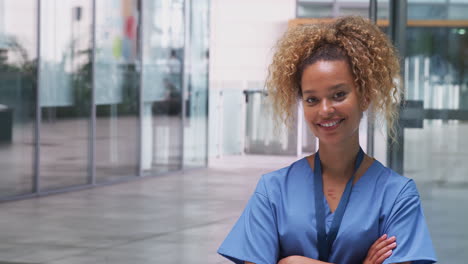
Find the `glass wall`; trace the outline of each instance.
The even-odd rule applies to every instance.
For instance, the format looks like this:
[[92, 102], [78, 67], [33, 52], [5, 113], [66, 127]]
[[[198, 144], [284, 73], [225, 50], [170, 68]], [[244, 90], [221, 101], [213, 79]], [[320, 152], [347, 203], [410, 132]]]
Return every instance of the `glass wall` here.
[[[367, 17], [369, 12], [369, 0], [297, 0], [297, 9], [296, 13], [298, 18], [330, 18], [345, 15], [357, 15]], [[468, 5], [466, 0], [407, 0], [408, 10], [408, 19], [421, 20], [421, 19], [428, 20], [443, 20], [447, 19], [454, 20], [465, 20], [468, 13]], [[389, 19], [389, 0], [377, 0], [378, 8], [378, 19]]]
[[0, 5], [0, 169], [1, 173], [0, 182], [0, 196], [4, 197], [33, 193], [34, 158], [35, 144], [34, 136], [36, 113], [36, 98], [35, 94], [36, 82], [37, 48], [37, 11], [36, 0], [17, 1], [13, 0], [1, 0]]
[[184, 1], [179, 0], [159, 1], [148, 0], [143, 2], [143, 51], [142, 61], [143, 65], [142, 80], [142, 133], [141, 166], [144, 173], [163, 172], [180, 169], [182, 165], [182, 97], [185, 33], [185, 24]]
[[431, 230], [440, 263], [461, 263], [466, 261], [468, 254], [462, 249], [466, 247], [468, 234], [463, 218], [467, 211], [468, 161], [468, 82], [468, 1], [435, 1], [422, 3], [410, 0], [408, 4], [408, 15], [422, 26], [409, 26], [406, 31], [405, 82], [407, 90], [406, 99], [420, 104], [425, 116], [419, 127], [404, 127], [404, 153], [403, 158], [404, 174], [427, 186], [425, 195], [426, 199], [426, 213]]
[[208, 0], [191, 1], [190, 12], [190, 34], [187, 47], [189, 51], [187, 84], [185, 87], [185, 104], [184, 143], [184, 167], [199, 167], [206, 163], [208, 141], [207, 143], [208, 109], [208, 72], [209, 50], [209, 28], [205, 26], [208, 25], [210, 15], [209, 10], [210, 8]]
[[369, 13], [369, 0], [320, 0], [316, 1], [312, 0], [297, 0], [297, 9], [296, 13], [298, 18], [331, 18], [339, 16], [348, 15], [357, 15], [367, 17]]
[[18, 199], [84, 187], [135, 179], [139, 176], [151, 176], [188, 167], [204, 167], [207, 163], [207, 128], [209, 0], [198, 1], [190, 0], [75, 0], [71, 1], [51, 0], [0, 0], [0, 172], [0, 200]]
[[91, 47], [92, 4], [90, 0], [71, 1], [51, 0], [41, 0], [40, 38], [39, 101], [41, 111], [40, 140], [40, 186], [41, 190], [55, 189], [69, 186], [82, 185], [88, 183], [89, 167], [88, 156], [90, 143], [89, 130], [89, 124], [91, 111], [91, 80], [90, 76], [91, 52]]
[[138, 115], [139, 109], [138, 105], [139, 99], [138, 95], [139, 83], [138, 63], [139, 57], [138, 37], [139, 23], [139, 0], [101, 0], [96, 2], [96, 30], [95, 34], [96, 40], [94, 78], [94, 95], [96, 107], [96, 140], [95, 144], [96, 174], [96, 182], [103, 182], [116, 180], [123, 177], [134, 176], [138, 174], [138, 135], [139, 119]]
[[[468, 160], [468, 141], [464, 136], [468, 131], [468, 99], [468, 74], [466, 62], [468, 58], [468, 35], [464, 32], [468, 31], [468, 22], [467, 24], [454, 27], [437, 26], [422, 28], [407, 28], [407, 55], [405, 59], [406, 74], [405, 82], [408, 90], [406, 96], [407, 100], [422, 102], [423, 107], [430, 115], [426, 116], [422, 128], [405, 129], [405, 170], [413, 177], [448, 184], [468, 183], [468, 165], [464, 161]], [[421, 147], [425, 149], [421, 153]], [[449, 169], [451, 173], [445, 173]]]

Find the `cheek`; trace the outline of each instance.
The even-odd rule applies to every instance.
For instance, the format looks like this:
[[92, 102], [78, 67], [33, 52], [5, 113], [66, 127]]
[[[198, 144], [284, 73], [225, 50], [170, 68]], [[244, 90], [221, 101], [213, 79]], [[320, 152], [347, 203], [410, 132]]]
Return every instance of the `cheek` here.
[[304, 106], [303, 108], [304, 120], [305, 118], [306, 122], [310, 122], [314, 117], [314, 112], [310, 109], [312, 108], [308, 107]]
[[353, 99], [355, 98], [348, 98], [343, 101], [336, 104], [336, 108], [339, 109], [340, 112], [347, 115], [358, 115], [359, 117], [362, 116], [362, 112], [361, 107], [356, 100]]
[[311, 131], [311, 132], [315, 134], [316, 130], [316, 128], [314, 125], [314, 124], [316, 113], [309, 108], [304, 108], [303, 112], [304, 114], [304, 120], [307, 126]]

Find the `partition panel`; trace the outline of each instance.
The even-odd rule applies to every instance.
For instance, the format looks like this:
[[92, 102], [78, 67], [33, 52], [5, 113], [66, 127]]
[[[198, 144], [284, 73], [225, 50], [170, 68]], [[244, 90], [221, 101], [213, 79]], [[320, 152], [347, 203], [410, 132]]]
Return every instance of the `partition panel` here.
[[33, 192], [34, 178], [34, 163], [35, 137], [36, 97], [35, 93], [36, 85], [37, 33], [37, 0], [31, 0], [18, 1], [12, 0], [1, 0], [0, 5], [0, 172], [0, 197], [8, 197], [29, 194]]

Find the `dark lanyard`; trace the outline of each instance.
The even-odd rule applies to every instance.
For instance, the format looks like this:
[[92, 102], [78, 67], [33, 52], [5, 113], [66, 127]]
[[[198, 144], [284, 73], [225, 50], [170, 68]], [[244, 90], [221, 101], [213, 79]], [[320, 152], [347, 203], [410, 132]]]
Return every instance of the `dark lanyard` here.
[[323, 184], [321, 164], [320, 161], [319, 152], [316, 153], [314, 166], [315, 188], [315, 200], [316, 218], [318, 251], [319, 253], [319, 260], [328, 262], [331, 249], [338, 232], [353, 186], [354, 175], [362, 162], [365, 155], [361, 147], [356, 160], [354, 173], [348, 182], [343, 193], [338, 206], [334, 213], [333, 220], [327, 236], [326, 231], [325, 223], [326, 225], [325, 207], [323, 201], [324, 196], [323, 189]]

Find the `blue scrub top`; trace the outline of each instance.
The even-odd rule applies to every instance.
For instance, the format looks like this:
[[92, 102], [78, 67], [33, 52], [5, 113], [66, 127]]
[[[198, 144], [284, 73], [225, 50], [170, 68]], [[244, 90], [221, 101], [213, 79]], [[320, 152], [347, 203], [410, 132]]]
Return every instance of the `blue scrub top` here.
[[[304, 158], [285, 168], [263, 175], [258, 184], [244, 211], [218, 250], [218, 253], [237, 263], [252, 262], [258, 264], [275, 264], [284, 257], [298, 255], [318, 259], [316, 222], [314, 200], [314, 174], [306, 158]], [[375, 160], [369, 168], [354, 185], [338, 234], [332, 248], [329, 262], [341, 264], [355, 264], [363, 262], [371, 245], [382, 235], [396, 236], [397, 246], [390, 257], [385, 260], [384, 264], [410, 261], [414, 264], [434, 263], [436, 258], [429, 232], [424, 217], [418, 192], [414, 181], [400, 175]], [[327, 212], [326, 221], [327, 233], [334, 215], [331, 211], [324, 196], [323, 200]]]

